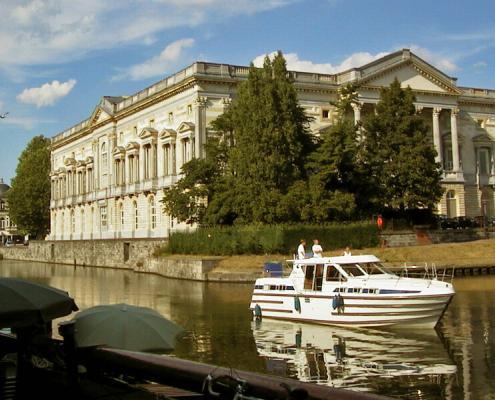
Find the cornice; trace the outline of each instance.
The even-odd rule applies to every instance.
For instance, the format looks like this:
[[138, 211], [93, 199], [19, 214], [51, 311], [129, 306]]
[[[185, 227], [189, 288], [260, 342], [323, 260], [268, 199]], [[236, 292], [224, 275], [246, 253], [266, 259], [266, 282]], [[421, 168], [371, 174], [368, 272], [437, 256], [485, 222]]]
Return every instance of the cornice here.
[[75, 141], [80, 138], [92, 133], [97, 129], [108, 124], [117, 122], [133, 114], [153, 105], [187, 90], [192, 87], [197, 83], [197, 79], [193, 76], [176, 87], [172, 89], [168, 88], [149, 97], [144, 99], [106, 119], [96, 124], [88, 126], [64, 139], [51, 144], [53, 149], [57, 149]]

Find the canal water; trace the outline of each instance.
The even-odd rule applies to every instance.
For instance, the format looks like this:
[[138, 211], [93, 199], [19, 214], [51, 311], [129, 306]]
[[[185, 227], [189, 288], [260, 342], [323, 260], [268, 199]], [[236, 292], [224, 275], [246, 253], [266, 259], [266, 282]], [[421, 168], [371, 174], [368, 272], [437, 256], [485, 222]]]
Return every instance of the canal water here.
[[258, 323], [252, 321], [249, 305], [252, 286], [248, 284], [208, 283], [174, 280], [153, 275], [139, 274], [130, 271], [67, 266], [4, 260], [0, 262], [0, 276], [23, 278], [48, 284], [68, 291], [82, 309], [97, 305], [123, 302], [153, 308], [185, 328], [187, 333], [179, 343], [173, 354], [179, 357], [228, 367], [272, 374], [333, 386], [381, 394], [402, 399], [451, 399], [476, 400], [495, 399], [495, 275], [455, 278], [454, 283], [457, 292], [445, 315], [438, 330], [394, 330], [350, 329], [264, 320]]

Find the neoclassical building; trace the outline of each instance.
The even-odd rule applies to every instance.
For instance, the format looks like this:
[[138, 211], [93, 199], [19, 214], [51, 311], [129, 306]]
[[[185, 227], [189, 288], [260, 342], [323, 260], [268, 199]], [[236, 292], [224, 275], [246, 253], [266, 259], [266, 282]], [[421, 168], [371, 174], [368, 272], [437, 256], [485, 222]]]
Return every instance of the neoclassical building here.
[[17, 228], [10, 218], [8, 209], [9, 211], [7, 196], [10, 186], [4, 183], [3, 178], [0, 178], [0, 245], [4, 244], [8, 241], [12, 241], [17, 234]]
[[[179, 180], [182, 165], [194, 157], [202, 157], [210, 122], [220, 115], [235, 96], [238, 84], [247, 78], [249, 67], [198, 62], [130, 96], [103, 97], [87, 119], [52, 138], [52, 170], [51, 231], [49, 238], [55, 240], [167, 237], [171, 230], [188, 228], [161, 212], [162, 191]], [[407, 49], [403, 49], [361, 67], [332, 75], [292, 71], [301, 106], [314, 118], [311, 128], [315, 134], [332, 124], [335, 113], [329, 101], [336, 101], [338, 88], [350, 82], [359, 82], [359, 103], [354, 108], [354, 121], [359, 121], [365, 114], [374, 112], [381, 88], [389, 85], [396, 77], [404, 87], [410, 86], [415, 91], [417, 112], [425, 119], [431, 130], [431, 137], [444, 172], [442, 183], [446, 191], [438, 207], [438, 213], [450, 216], [494, 216], [495, 154], [495, 90], [459, 87], [456, 80], [426, 62]]]

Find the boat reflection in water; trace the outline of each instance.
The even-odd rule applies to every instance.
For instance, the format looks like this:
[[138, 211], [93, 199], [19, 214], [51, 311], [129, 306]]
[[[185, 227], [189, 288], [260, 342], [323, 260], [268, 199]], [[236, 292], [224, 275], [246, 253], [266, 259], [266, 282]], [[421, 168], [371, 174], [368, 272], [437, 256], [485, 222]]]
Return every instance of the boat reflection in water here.
[[365, 329], [350, 329], [338, 327], [268, 320], [252, 321], [252, 329], [258, 353], [265, 359], [267, 372], [279, 375], [292, 377], [304, 381], [379, 393], [405, 395], [409, 398], [424, 398], [425, 392], [436, 392], [455, 378], [457, 367], [451, 360], [434, 330], [400, 332]]

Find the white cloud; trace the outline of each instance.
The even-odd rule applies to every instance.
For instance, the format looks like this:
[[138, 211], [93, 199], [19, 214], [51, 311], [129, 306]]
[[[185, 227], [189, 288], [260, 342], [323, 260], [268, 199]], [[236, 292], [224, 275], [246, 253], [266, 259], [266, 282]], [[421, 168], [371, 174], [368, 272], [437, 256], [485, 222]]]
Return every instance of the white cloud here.
[[189, 47], [193, 46], [195, 42], [193, 38], [186, 38], [178, 40], [167, 45], [163, 51], [158, 55], [140, 64], [133, 65], [123, 72], [114, 77], [113, 80], [118, 80], [126, 78], [130, 78], [132, 80], [139, 80], [162, 75], [170, 71], [180, 64], [184, 56], [184, 50]]
[[473, 64], [473, 67], [477, 69], [481, 69], [487, 67], [488, 65], [487, 63], [483, 61], [480, 61]]
[[[345, 59], [339, 64], [334, 65], [330, 63], [313, 63], [312, 61], [304, 60], [300, 60], [298, 55], [295, 53], [290, 53], [284, 54], [287, 64], [287, 69], [302, 72], [309, 72], [329, 74], [333, 74], [347, 70], [356, 67], [362, 66], [370, 62], [389, 54], [389, 52], [381, 52], [373, 55], [367, 52], [358, 52], [351, 55]], [[265, 55], [259, 55], [253, 61], [254, 65], [258, 67], [262, 67]], [[272, 58], [277, 52], [273, 52], [268, 55]]]
[[455, 56], [447, 56], [442, 53], [433, 52], [425, 48], [415, 45], [411, 45], [409, 46], [403, 46], [410, 49], [414, 53], [418, 56], [422, 58], [436, 67], [441, 71], [450, 73], [452, 72], [459, 71], [460, 67], [455, 63]]
[[71, 79], [69, 81], [61, 83], [59, 81], [55, 80], [50, 83], [46, 83], [39, 87], [24, 89], [25, 90], [16, 97], [18, 101], [28, 104], [34, 104], [38, 107], [48, 106], [52, 105], [61, 98], [69, 94], [75, 85], [77, 80]]
[[[284, 54], [287, 64], [287, 69], [297, 71], [331, 74], [335, 74], [352, 68], [364, 66], [366, 64], [383, 57], [394, 51], [389, 52], [381, 52], [374, 54], [367, 52], [356, 52], [347, 57], [339, 64], [323, 63], [314, 63], [308, 60], [300, 60], [297, 53], [290, 53]], [[409, 48], [415, 54], [445, 72], [454, 72], [460, 69], [456, 64], [453, 57], [448, 57], [439, 53], [435, 53], [425, 48], [414, 45], [408, 46], [401, 46], [397, 48]], [[253, 61], [254, 65], [258, 67], [262, 67], [265, 54], [256, 57]], [[277, 53], [272, 51], [268, 56], [272, 57]]]
[[96, 0], [26, 0], [21, 3], [19, 0], [1, 0], [0, 15], [0, 44], [0, 66], [10, 65], [21, 66], [62, 63], [78, 59], [95, 50], [113, 48], [117, 46], [132, 43], [143, 45], [153, 43], [158, 33], [180, 27], [194, 26], [207, 22], [213, 22], [236, 15], [257, 13], [283, 6], [297, 0], [122, 0], [116, 2]]

